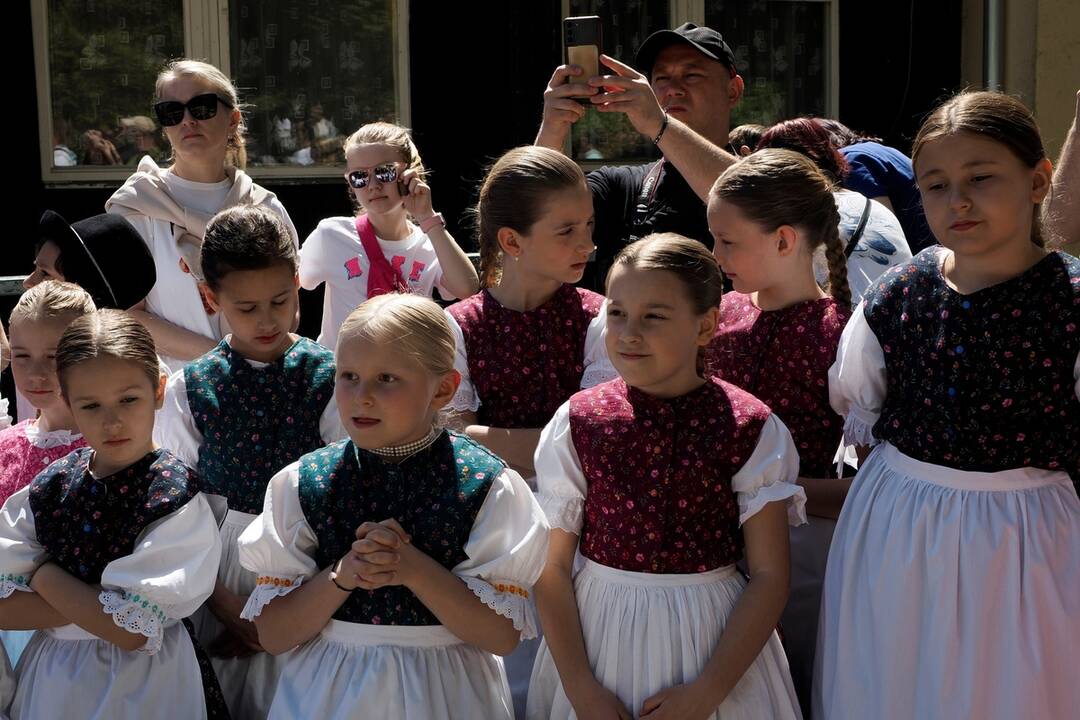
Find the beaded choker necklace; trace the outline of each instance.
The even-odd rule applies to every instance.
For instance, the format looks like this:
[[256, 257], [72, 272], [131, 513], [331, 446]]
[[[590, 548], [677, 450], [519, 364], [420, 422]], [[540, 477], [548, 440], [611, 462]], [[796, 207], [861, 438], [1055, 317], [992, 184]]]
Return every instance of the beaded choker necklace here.
[[369, 450], [374, 454], [382, 458], [390, 460], [403, 460], [425, 449], [434, 443], [437, 438], [441, 435], [442, 429], [438, 427], [433, 427], [429, 433], [423, 438], [406, 444], [395, 446], [390, 446]]

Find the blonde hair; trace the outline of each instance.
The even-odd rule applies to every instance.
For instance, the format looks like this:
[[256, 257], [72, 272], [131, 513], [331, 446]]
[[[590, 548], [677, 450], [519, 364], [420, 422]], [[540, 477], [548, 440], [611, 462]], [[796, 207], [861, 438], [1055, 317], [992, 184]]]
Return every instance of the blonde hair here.
[[11, 312], [10, 323], [25, 321], [39, 321], [60, 318], [73, 319], [96, 312], [96, 307], [92, 298], [84, 289], [74, 283], [54, 280], [47, 280], [26, 291], [21, 297]]
[[339, 350], [345, 342], [358, 338], [385, 345], [393, 345], [396, 351], [415, 361], [433, 376], [440, 377], [454, 370], [455, 340], [443, 310], [432, 300], [418, 295], [390, 293], [370, 298], [357, 307], [341, 325], [337, 346]]
[[362, 145], [381, 144], [388, 145], [398, 152], [402, 162], [406, 163], [407, 169], [415, 171], [421, 180], [425, 180], [427, 176], [427, 171], [423, 164], [417, 148], [412, 138], [410, 129], [390, 123], [380, 121], [363, 125], [344, 140], [343, 150], [346, 155]]
[[232, 108], [240, 112], [240, 119], [227, 140], [226, 163], [242, 169], [246, 167], [245, 135], [247, 128], [242, 106], [234, 84], [220, 69], [206, 62], [189, 59], [171, 60], [157, 76], [155, 87], [155, 98], [160, 101], [165, 85], [180, 77], [192, 77], [200, 79], [210, 86], [213, 91], [231, 104]]
[[155, 389], [159, 386], [161, 371], [153, 339], [146, 327], [125, 312], [111, 309], [105, 309], [80, 317], [70, 324], [61, 336], [57, 346], [56, 359], [56, 368], [63, 396], [67, 396], [65, 373], [76, 365], [98, 357], [107, 356], [137, 364]]

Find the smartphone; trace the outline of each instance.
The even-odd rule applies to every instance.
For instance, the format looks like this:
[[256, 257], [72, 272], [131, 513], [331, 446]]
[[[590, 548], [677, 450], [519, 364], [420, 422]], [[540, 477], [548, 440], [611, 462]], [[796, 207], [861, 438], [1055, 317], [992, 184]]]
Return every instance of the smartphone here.
[[[570, 82], [584, 85], [589, 78], [601, 75], [599, 57], [602, 51], [602, 29], [600, 16], [566, 17], [563, 22], [564, 40], [567, 64], [577, 65], [585, 69], [582, 75], [570, 78]], [[582, 98], [578, 101], [585, 105], [591, 105], [587, 98]]]

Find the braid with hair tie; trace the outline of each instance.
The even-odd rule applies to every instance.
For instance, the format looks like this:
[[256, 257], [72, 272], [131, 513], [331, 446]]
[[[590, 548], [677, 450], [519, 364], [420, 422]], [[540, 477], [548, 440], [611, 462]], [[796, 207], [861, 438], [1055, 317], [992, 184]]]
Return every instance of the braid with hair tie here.
[[501, 278], [502, 262], [502, 251], [496, 239], [486, 239], [481, 235], [479, 245], [480, 254], [479, 263], [480, 287], [484, 289], [496, 286]]
[[819, 247], [823, 247], [829, 270], [829, 294], [843, 307], [850, 307], [851, 294], [847, 276], [847, 256], [839, 232], [840, 217], [834, 194], [834, 185], [809, 157], [799, 152], [780, 148], [768, 148], [758, 151], [730, 167], [719, 177], [710, 193], [710, 198], [719, 198], [735, 204], [749, 219], [770, 231], [782, 225], [801, 228], [806, 234], [808, 249], [815, 254]]
[[844, 246], [834, 224], [834, 231], [825, 235], [824, 249], [829, 271], [829, 294], [844, 308], [850, 307], [851, 301], [851, 293], [847, 275], [847, 258]]

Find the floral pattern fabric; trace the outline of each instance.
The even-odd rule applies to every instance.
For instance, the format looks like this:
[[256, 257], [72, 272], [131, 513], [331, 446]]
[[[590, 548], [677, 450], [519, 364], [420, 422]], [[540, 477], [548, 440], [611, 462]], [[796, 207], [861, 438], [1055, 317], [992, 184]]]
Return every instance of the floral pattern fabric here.
[[29, 499], [38, 541], [46, 550], [51, 561], [86, 583], [98, 584], [105, 568], [111, 561], [134, 553], [136, 539], [149, 524], [176, 511], [194, 497], [200, 488], [192, 471], [165, 449], [155, 450], [127, 468], [106, 478], [93, 478], [88, 468], [92, 455], [91, 448], [83, 448], [54, 463], [34, 480], [30, 488]]
[[59, 443], [35, 444], [27, 434], [34, 421], [26, 420], [0, 431], [0, 505], [16, 491], [27, 485], [53, 462], [62, 458], [72, 451], [86, 446], [85, 439], [78, 433], [69, 433], [69, 442]]
[[546, 303], [526, 313], [505, 308], [486, 290], [451, 306], [448, 311], [463, 332], [467, 353], [469, 378], [481, 403], [478, 413], [479, 423], [504, 428], [537, 428], [546, 424], [559, 406], [580, 389], [585, 371], [585, 346], [589, 325], [602, 309], [604, 298], [596, 293], [564, 284]]
[[730, 291], [724, 295], [720, 307], [720, 318], [716, 333], [705, 354], [705, 372], [745, 389], [765, 403], [779, 416], [790, 431], [799, 452], [802, 476], [823, 478], [830, 476], [833, 458], [842, 438], [843, 420], [829, 405], [828, 372], [836, 357], [839, 340], [851, 312], [830, 297], [802, 302], [780, 310], [764, 311], [756, 306], [749, 295]]
[[571, 435], [587, 485], [580, 553], [595, 562], [622, 570], [653, 573], [700, 573], [734, 563], [742, 557], [743, 539], [739, 524], [740, 508], [731, 479], [751, 456], [770, 412], [768, 407], [748, 393], [719, 379], [712, 379], [686, 395], [668, 400], [649, 396], [618, 379], [575, 394], [569, 404]]
[[[298, 494], [304, 514], [317, 539], [315, 562], [321, 568], [334, 564], [355, 541], [355, 529], [364, 522], [395, 518], [410, 535], [414, 545], [449, 570], [467, 559], [464, 548], [493, 481], [506, 467], [502, 461], [478, 444], [459, 434], [444, 432], [431, 446], [396, 464], [357, 447], [348, 439], [306, 455], [300, 460]], [[400, 625], [436, 625], [441, 623], [411, 591], [400, 585], [370, 591], [356, 590], [332, 617], [353, 623]]]
[[306, 453], [323, 446], [319, 425], [321, 417], [334, 392], [335, 365], [332, 352], [302, 337], [276, 361], [260, 368], [253, 367], [224, 340], [212, 351], [184, 367], [184, 377], [188, 403], [196, 426], [203, 438], [198, 457], [198, 467], [204, 490], [225, 497], [231, 509], [254, 514], [260, 513], [268, 481], [274, 473]]
[[1080, 260], [1059, 252], [1050, 253], [1020, 276], [964, 296], [947, 285], [940, 268], [948, 250], [934, 246], [884, 275], [866, 297], [865, 318], [881, 347], [885, 364], [886, 395], [880, 416], [873, 427], [873, 436], [922, 461], [964, 470], [990, 472], [1028, 466], [1068, 472], [1076, 483], [1080, 478], [1080, 401], [1076, 398], [1074, 371], [1080, 349]]

